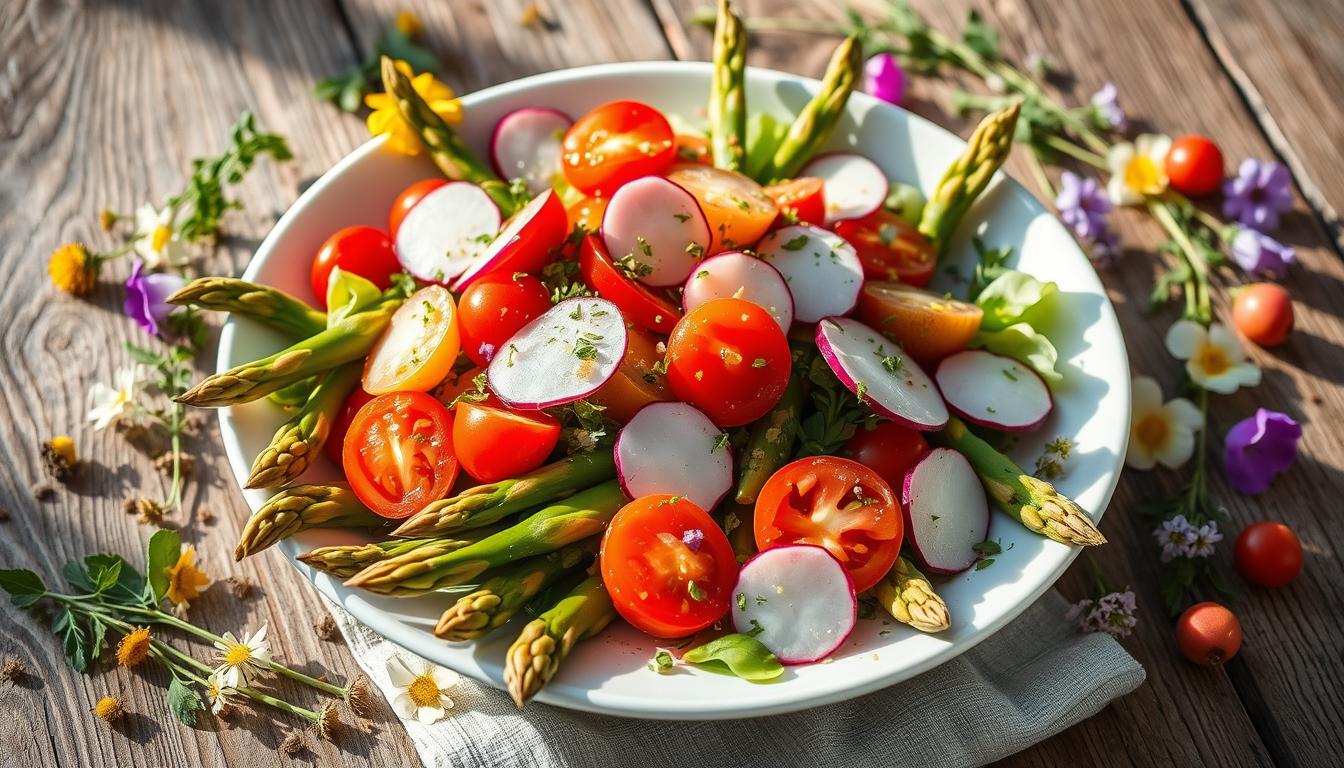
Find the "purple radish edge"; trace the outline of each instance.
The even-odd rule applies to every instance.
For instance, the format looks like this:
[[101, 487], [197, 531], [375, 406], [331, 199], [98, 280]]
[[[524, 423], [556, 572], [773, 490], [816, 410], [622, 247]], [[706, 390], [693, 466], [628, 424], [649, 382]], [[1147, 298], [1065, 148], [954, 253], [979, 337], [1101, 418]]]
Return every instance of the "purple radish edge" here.
[[546, 206], [547, 195], [554, 195], [554, 190], [548, 188], [535, 197], [521, 210], [507, 221], [501, 220], [501, 227], [497, 235], [487, 247], [487, 251], [492, 248], [514, 221], [518, 221], [518, 215], [535, 205], [532, 213], [513, 234], [510, 240], [500, 247], [498, 251], [487, 259], [483, 253], [480, 264], [474, 265], [475, 269], [468, 268], [458, 275], [451, 286], [451, 290], [460, 293], [476, 281], [490, 274], [498, 269], [497, 263], [502, 262], [513, 255], [514, 246], [521, 237], [522, 228], [532, 221]]
[[[946, 425], [946, 421], [940, 424], [925, 424], [914, 421], [893, 411], [879, 403], [867, 394], [860, 398], [853, 377], [845, 370], [824, 330], [824, 323], [838, 319], [851, 320], [841, 316], [827, 316], [817, 322], [814, 340], [820, 354], [842, 385], [878, 414], [899, 425], [916, 431], [931, 432], [943, 429]], [[937, 390], [936, 380], [925, 375]], [[937, 391], [937, 396], [941, 399], [941, 392]], [[850, 320], [861, 325], [858, 321]], [[919, 368], [922, 374], [924, 369]]]
[[[781, 550], [793, 548], [805, 548], [818, 550], [825, 554], [836, 566], [844, 578], [850, 598], [851, 608], [851, 616], [849, 626], [833, 645], [824, 652], [810, 659], [803, 660], [787, 659], [777, 656], [782, 666], [797, 666], [817, 662], [828, 657], [843, 645], [857, 626], [858, 618], [858, 601], [852, 577], [840, 562], [825, 548], [817, 545], [790, 543], [772, 546], [758, 552], [739, 566], [739, 576], [749, 566], [761, 557], [773, 552], [777, 554]], [[743, 632], [733, 621], [734, 631]], [[729, 614], [731, 618], [732, 611], [730, 607]], [[737, 591], [735, 582], [734, 591]]]
[[943, 398], [947, 408], [961, 418], [977, 426], [1004, 432], [1027, 432], [1036, 430], [1053, 414], [1056, 404], [1051, 389], [1036, 371], [1018, 359], [1003, 354], [981, 349], [962, 350], [939, 361], [939, 365], [931, 378], [942, 393], [942, 386], [938, 381], [938, 374], [946, 362], [958, 356], [970, 353], [988, 355], [1014, 363], [1028, 373], [1039, 383], [1046, 394], [1048, 406], [1044, 414], [1032, 424], [1014, 426], [1008, 425], [966, 412], [945, 397]]
[[488, 144], [491, 165], [496, 174], [502, 179], [509, 179], [498, 162], [498, 153], [497, 149], [500, 139], [500, 133], [506, 122], [521, 113], [538, 112], [553, 114], [563, 119], [571, 127], [574, 121], [569, 115], [557, 109], [548, 107], [522, 107], [511, 111], [500, 118], [492, 129]]
[[[820, 154], [814, 157], [800, 169], [798, 176], [809, 176], [823, 180], [823, 190], [827, 178], [807, 173], [808, 169], [816, 163], [825, 159], [839, 156], [860, 159], [872, 165], [884, 179], [890, 183], [890, 179], [877, 162], [866, 156], [855, 152], [839, 150]], [[831, 224], [841, 221], [863, 218], [882, 208], [887, 195], [883, 194], [878, 199], [876, 206], [860, 215], [843, 217], [832, 220], [828, 219], [826, 223]], [[826, 216], [829, 213], [824, 211], [822, 215]]]
[[[510, 400], [498, 392], [494, 385], [490, 373], [495, 360], [500, 359], [498, 354], [487, 364], [485, 372], [490, 391], [505, 405], [518, 410], [535, 411], [566, 404], [588, 397], [610, 382], [620, 368], [628, 352], [629, 342], [629, 333], [624, 324], [620, 324], [620, 328], [623, 334], [623, 343], [620, 355], [616, 359], [611, 371], [598, 385], [578, 396], [561, 398], [541, 403], [532, 403]], [[602, 301], [612, 306], [606, 311], [619, 312], [613, 303], [600, 297], [573, 297], [559, 302], [519, 331], [525, 330], [537, 321], [558, 308], [574, 302], [591, 301]], [[507, 344], [515, 337], [511, 337]]]
[[[603, 211], [602, 221], [596, 234], [609, 254], [613, 251], [606, 238], [606, 224], [608, 217], [612, 215], [612, 205], [620, 191], [631, 184], [647, 179], [656, 179], [680, 190], [691, 201], [691, 207], [698, 215], [711, 244], [713, 239], [713, 231], [709, 224], [708, 219], [696, 197], [682, 185], [665, 177], [654, 174], [647, 174], [624, 183], [610, 194], [607, 206]], [[646, 282], [641, 277], [635, 280], [639, 283], [650, 288], [660, 289], [674, 287], [680, 284], [684, 284], [685, 280], [694, 275], [695, 269], [692, 267], [691, 274], [686, 278], [674, 280], [664, 285], [658, 285]], [[709, 249], [709, 242], [703, 248]]]
[[[917, 469], [939, 451], [949, 451], [962, 457], [963, 461], [967, 461], [961, 453], [952, 448], [936, 447], [926, 453], [908, 470], [902, 483], [900, 502], [905, 525], [906, 537], [912, 551], [922, 567], [929, 572], [939, 575], [951, 576], [966, 572], [977, 562], [978, 556], [974, 554], [964, 567], [952, 569], [934, 565], [929, 561], [920, 547], [916, 535], [912, 508], [913, 504], [911, 486]], [[987, 540], [992, 513], [986, 501], [983, 530], [980, 541]]]
[[[640, 497], [633, 495], [627, 484], [620, 454], [621, 441], [627, 427], [637, 419], [644, 411], [657, 406], [683, 405], [692, 409], [705, 418], [706, 422], [718, 429], [705, 413], [692, 404], [684, 401], [656, 401], [642, 405], [620, 429], [612, 446], [613, 458], [616, 469], [618, 483], [623, 493], [632, 500]], [[702, 509], [708, 513], [716, 508], [732, 490], [733, 486], [732, 478], [736, 477], [736, 462], [731, 448], [725, 448], [728, 457], [729, 473], [729, 481], [724, 491], [710, 504]]]
[[[461, 180], [449, 180], [444, 184], [432, 190], [418, 201], [402, 218], [403, 224], [413, 211], [426, 201], [441, 191], [457, 185], [465, 185], [479, 191], [494, 208], [497, 221], [496, 230], [503, 226], [504, 220], [498, 205], [478, 186], [469, 182]], [[438, 273], [430, 276], [421, 275], [401, 258], [402, 249], [398, 245], [398, 238], [393, 238], [393, 246], [399, 263], [409, 274], [422, 281], [449, 287], [451, 283], [459, 278], [462, 273], [466, 271], [466, 267], [461, 271], [448, 276], [438, 277]], [[399, 227], [398, 234], [403, 230]]]

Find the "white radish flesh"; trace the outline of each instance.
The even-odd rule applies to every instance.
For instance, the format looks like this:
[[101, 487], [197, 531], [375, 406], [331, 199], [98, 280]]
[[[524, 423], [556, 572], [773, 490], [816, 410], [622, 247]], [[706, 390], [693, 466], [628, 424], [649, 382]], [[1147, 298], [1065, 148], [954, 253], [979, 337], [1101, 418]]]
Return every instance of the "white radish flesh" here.
[[802, 664], [823, 659], [837, 649], [849, 635], [857, 620], [857, 602], [852, 581], [840, 563], [823, 548], [811, 545], [784, 545], [762, 551], [742, 566], [734, 591], [733, 622], [736, 631], [744, 633], [755, 632], [756, 639], [777, 656], [783, 665]]
[[487, 369], [489, 389], [509, 406], [531, 410], [569, 403], [590, 395], [608, 381], [618, 368], [626, 352], [627, 336], [622, 316], [614, 304], [601, 298], [584, 297], [562, 301], [521, 329], [496, 352]]
[[880, 414], [912, 429], [930, 431], [941, 429], [949, 419], [947, 408], [935, 384], [914, 361], [901, 355], [899, 347], [868, 326], [847, 318], [831, 317], [818, 322], [815, 339], [820, 353], [841, 382], [864, 402]]
[[840, 220], [864, 217], [879, 209], [883, 204], [888, 192], [889, 182], [879, 166], [867, 158], [853, 153], [832, 153], [815, 158], [803, 168], [800, 175], [814, 177], [822, 179], [825, 204], [825, 221], [828, 225]]
[[554, 178], [561, 169], [562, 139], [572, 122], [568, 116], [556, 110], [545, 108], [522, 108], [507, 114], [497, 123], [491, 139], [491, 155], [496, 172], [505, 179], [521, 178], [526, 182], [529, 192], [534, 195], [551, 186]]
[[863, 281], [863, 268], [853, 247], [841, 237], [826, 230], [807, 225], [795, 225], [782, 228], [765, 236], [757, 246], [758, 255], [779, 271], [789, 287], [794, 300], [794, 320], [805, 323], [813, 323], [825, 317], [847, 314], [855, 307]]
[[967, 459], [958, 451], [947, 448], [936, 448], [919, 460], [907, 474], [902, 491], [902, 504], [908, 536], [917, 558], [926, 569], [939, 574], [955, 574], [969, 569], [977, 561], [976, 545], [984, 542], [988, 534], [990, 512], [983, 486]]
[[621, 430], [614, 447], [617, 470], [622, 488], [631, 499], [656, 494], [667, 494], [685, 497], [703, 509], [713, 509], [732, 486], [733, 464], [731, 451], [722, 439], [724, 435], [701, 411], [686, 403], [665, 402], [646, 405]]
[[1034, 429], [1043, 423], [1053, 409], [1053, 401], [1049, 389], [1036, 373], [1013, 358], [981, 350], [967, 350], [943, 359], [935, 373], [935, 379], [949, 408], [969, 421], [983, 426], [1005, 431], [1021, 431]]
[[399, 262], [411, 275], [426, 281], [446, 283], [466, 270], [484, 254], [491, 240], [500, 229], [501, 219], [499, 208], [479, 186], [465, 182], [451, 182], [434, 190], [423, 198], [406, 214], [397, 230], [395, 245]]
[[[516, 213], [498, 235], [492, 239], [484, 250], [452, 284], [453, 291], [461, 292], [477, 279], [497, 270], [531, 272], [548, 258], [547, 251], [551, 246], [559, 244], [565, 238], [567, 222], [563, 205], [552, 189], [546, 189]], [[524, 237], [524, 231], [532, 229], [532, 237]]]
[[618, 261], [628, 256], [647, 272], [636, 277], [647, 286], [663, 287], [681, 283], [689, 276], [706, 252], [711, 239], [710, 228], [694, 196], [673, 182], [659, 176], [647, 176], [625, 183], [613, 193], [603, 216], [602, 236], [609, 253]]
[[721, 298], [740, 298], [760, 306], [772, 315], [786, 334], [792, 323], [794, 314], [793, 299], [787, 283], [777, 269], [761, 259], [738, 251], [725, 251], [700, 263], [685, 284], [683, 294], [683, 308], [686, 313], [705, 302]]

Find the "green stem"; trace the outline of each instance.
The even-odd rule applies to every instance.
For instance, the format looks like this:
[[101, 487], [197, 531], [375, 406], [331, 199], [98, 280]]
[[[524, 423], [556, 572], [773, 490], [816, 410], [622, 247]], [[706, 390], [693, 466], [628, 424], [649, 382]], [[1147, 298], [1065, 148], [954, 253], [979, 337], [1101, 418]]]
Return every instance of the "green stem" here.
[[1155, 198], [1148, 198], [1147, 205], [1150, 211], [1178, 245], [1180, 252], [1190, 271], [1191, 277], [1187, 280], [1184, 288], [1187, 318], [1201, 323], [1206, 326], [1211, 322], [1212, 317], [1207, 266], [1200, 254], [1170, 209], [1169, 203]]
[[1199, 432], [1194, 471], [1186, 498], [1187, 518], [1193, 523], [1203, 523], [1201, 497], [1205, 494], [1207, 445], [1207, 422], [1209, 398], [1209, 391], [1200, 387], [1197, 397], [1204, 425]]
[[[184, 669], [182, 673], [204, 688], [209, 686], [208, 678], [214, 670], [186, 654], [161, 641], [154, 640], [151, 645], [163, 661], [170, 664], [164, 656], [170, 655], [179, 660], [178, 664], [185, 664], [205, 674], [205, 678]], [[298, 706], [250, 687], [244, 686], [234, 690], [252, 700], [304, 718], [315, 724], [321, 718], [317, 712]]]
[[1027, 155], [1027, 165], [1042, 193], [1046, 195], [1051, 205], [1058, 195], [1048, 175], [1036, 149], [1032, 149]]
[[1064, 137], [1052, 134], [1044, 134], [1043, 143], [1048, 147], [1101, 170], [1107, 170], [1108, 166], [1104, 155], [1093, 152], [1081, 147]]

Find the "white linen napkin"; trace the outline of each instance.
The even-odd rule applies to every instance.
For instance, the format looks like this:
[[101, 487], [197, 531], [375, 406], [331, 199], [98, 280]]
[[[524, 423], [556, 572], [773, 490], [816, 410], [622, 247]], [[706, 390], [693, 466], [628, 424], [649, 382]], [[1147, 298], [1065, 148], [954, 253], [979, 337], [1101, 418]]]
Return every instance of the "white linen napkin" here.
[[[1109, 702], [1134, 690], [1146, 678], [1143, 668], [1111, 636], [1080, 633], [1064, 618], [1067, 602], [1053, 589], [1006, 627], [963, 655], [904, 683], [850, 701], [791, 714], [744, 720], [700, 722], [662, 722], [595, 715], [534, 703], [520, 714], [505, 693], [463, 677], [451, 694], [456, 706], [445, 719], [431, 725], [403, 721], [426, 768], [486, 768], [524, 766], [544, 768], [661, 768], [842, 765], [848, 768], [903, 766], [953, 767], [982, 765], [1024, 749], [1098, 712]], [[333, 602], [326, 602], [356, 660], [387, 699], [396, 696], [384, 668], [394, 653], [409, 661], [417, 657], [372, 632]]]

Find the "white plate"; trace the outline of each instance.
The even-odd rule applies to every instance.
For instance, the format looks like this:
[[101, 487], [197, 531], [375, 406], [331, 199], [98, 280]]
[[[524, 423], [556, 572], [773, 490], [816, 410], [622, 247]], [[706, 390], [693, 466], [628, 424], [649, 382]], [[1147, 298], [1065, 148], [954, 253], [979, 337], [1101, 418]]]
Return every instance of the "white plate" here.
[[[671, 719], [721, 719], [783, 713], [846, 699], [895, 684], [957, 656], [1008, 623], [1051, 586], [1080, 551], [1030, 533], [997, 511], [989, 532], [1006, 550], [991, 567], [952, 578], [938, 587], [951, 610], [952, 629], [939, 635], [924, 635], [892, 621], [864, 620], [830, 663], [788, 668], [781, 679], [765, 685], [699, 670], [659, 676], [645, 668], [655, 644], [621, 622], [576, 649], [537, 700], [565, 707], [632, 717]], [[1067, 435], [1076, 445], [1070, 473], [1058, 486], [1097, 517], [1110, 500], [1123, 459], [1129, 426], [1129, 370], [1118, 323], [1097, 276], [1064, 227], [1017, 184], [1003, 176], [969, 214], [947, 256], [966, 275], [975, 258], [969, 236], [981, 225], [990, 244], [1015, 246], [1018, 268], [1059, 283], [1068, 321], [1052, 333], [1068, 382], [1055, 395], [1058, 408], [1040, 430], [1025, 437], [1012, 454], [1030, 469], [1047, 439]], [[439, 175], [427, 159], [396, 156], [375, 139], [356, 149], [306, 190], [262, 244], [243, 276], [309, 298], [309, 263], [319, 246], [336, 229], [357, 223], [384, 227], [390, 203], [409, 182]], [[483, 157], [492, 127], [505, 113], [520, 107], [554, 107], [574, 116], [615, 98], [636, 98], [698, 122], [706, 100], [711, 69], [707, 63], [651, 62], [588, 67], [531, 77], [464, 96], [462, 135]], [[475, 644], [450, 645], [435, 638], [430, 629], [451, 598], [442, 595], [403, 599], [380, 598], [350, 589], [295, 562], [295, 566], [322, 591], [380, 634], [411, 651], [501, 689], [503, 653], [516, 634], [511, 626]], [[956, 136], [921, 118], [856, 92], [827, 149], [853, 149], [877, 161], [891, 178], [917, 185], [927, 193], [965, 145]], [[221, 429], [231, 467], [240, 484], [283, 416], [265, 400], [220, 411]], [[775, 71], [748, 70], [748, 105], [786, 118], [803, 105], [818, 83]], [[221, 370], [283, 348], [280, 337], [247, 321], [229, 321], [223, 328], [218, 365]], [[296, 536], [265, 556], [288, 558], [319, 545], [359, 539], [354, 533], [315, 531]], [[336, 469], [325, 462], [309, 471], [313, 478], [334, 477]], [[269, 496], [267, 491], [243, 492], [253, 510]]]

